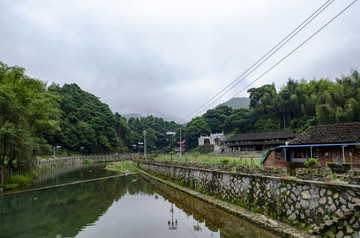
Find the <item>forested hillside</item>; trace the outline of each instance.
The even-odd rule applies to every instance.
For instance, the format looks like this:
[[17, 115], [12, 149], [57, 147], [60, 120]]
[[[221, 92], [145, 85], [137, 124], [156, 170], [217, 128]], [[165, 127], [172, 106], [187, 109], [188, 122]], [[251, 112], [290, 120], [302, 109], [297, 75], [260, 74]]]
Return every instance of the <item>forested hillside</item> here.
[[[174, 149], [176, 143], [180, 139], [177, 136], [177, 140], [172, 136], [167, 135], [166, 132], [176, 132], [178, 136], [182, 127], [182, 126], [174, 122], [170, 122], [166, 121], [161, 118], [150, 116], [147, 117], [135, 118], [131, 118], [128, 120], [128, 124], [131, 130], [131, 134], [130, 139], [132, 145], [136, 145], [140, 142], [143, 142], [143, 133], [146, 129], [146, 135], [147, 147], [150, 151], [154, 151], [163, 150], [168, 151], [168, 147], [169, 147], [171, 142]], [[137, 152], [137, 148], [132, 148], [135, 149]]]
[[[223, 105], [209, 110], [200, 117], [209, 125], [209, 129], [204, 128], [198, 133], [205, 135], [210, 130], [215, 133], [224, 131], [227, 134], [234, 135], [238, 133], [251, 132], [260, 132], [292, 129], [301, 132], [309, 126], [360, 121], [360, 79], [358, 71], [353, 71], [350, 75], [339, 78], [334, 81], [328, 79], [312, 80], [308, 81], [304, 80], [297, 80], [289, 79], [287, 83], [277, 92], [275, 84], [266, 85], [256, 88], [252, 88], [248, 90], [250, 101], [250, 106], [249, 110], [243, 108], [234, 110], [230, 107]], [[185, 129], [190, 134], [194, 123], [199, 123], [200, 118], [194, 118]]]
[[354, 71], [350, 75], [331, 81], [327, 79], [313, 80], [308, 82], [304, 80], [297, 81], [290, 78], [286, 85], [277, 93], [274, 85], [265, 85], [259, 88], [254, 88], [247, 91], [250, 93], [250, 109], [253, 114], [255, 123], [252, 130], [257, 131], [287, 129], [294, 129], [300, 132], [304, 130], [311, 125], [319, 125], [360, 121], [360, 77], [358, 72]]
[[[241, 108], [236, 110], [224, 104], [209, 110], [204, 114], [193, 119], [185, 125], [169, 122], [161, 118], [151, 116], [126, 119], [117, 113], [113, 113], [108, 106], [100, 101], [96, 96], [84, 91], [77, 84], [66, 84], [61, 87], [55, 84], [48, 87], [45, 83], [27, 76], [24, 69], [17, 66], [11, 67], [0, 62], [0, 175], [4, 175], [8, 171], [16, 171], [23, 172], [28, 171], [37, 156], [47, 156], [52, 155], [54, 146], [61, 146], [62, 154], [102, 154], [106, 153], [138, 151], [138, 142], [143, 142], [145, 130], [148, 151], [169, 151], [169, 145], [173, 148], [178, 145], [181, 129], [183, 138], [187, 140], [189, 148], [197, 147], [197, 138], [201, 135], [223, 132], [230, 136], [238, 133], [271, 131], [292, 129], [300, 132], [312, 125], [317, 125], [360, 121], [360, 80], [358, 71], [354, 71], [349, 75], [332, 81], [328, 79], [298, 80], [290, 79], [278, 92], [274, 84], [248, 89], [250, 104], [249, 109]], [[166, 135], [170, 132], [177, 132], [174, 136]], [[0, 176], [0, 184], [5, 178]]]
[[242, 108], [249, 109], [250, 99], [245, 97], [235, 97], [217, 106], [220, 106], [225, 105], [230, 107], [234, 109], [238, 109]]
[[104, 104], [95, 96], [82, 90], [77, 84], [65, 84], [62, 88], [54, 84], [49, 87], [49, 91], [60, 98], [60, 109], [61, 113], [60, 120], [60, 130], [53, 135], [49, 135], [48, 139], [51, 144], [61, 146], [70, 151], [75, 151], [87, 154], [98, 153], [122, 152], [126, 151], [125, 147], [130, 131], [125, 119], [118, 114], [114, 115], [108, 105]]

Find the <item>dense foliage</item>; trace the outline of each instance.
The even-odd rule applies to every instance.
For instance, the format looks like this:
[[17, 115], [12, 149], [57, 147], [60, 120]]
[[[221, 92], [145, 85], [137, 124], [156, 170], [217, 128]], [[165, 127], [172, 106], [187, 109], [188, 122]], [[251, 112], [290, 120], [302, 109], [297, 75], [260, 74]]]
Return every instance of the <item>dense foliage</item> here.
[[1, 185], [12, 171], [25, 172], [29, 171], [36, 155], [42, 154], [49, 149], [49, 145], [45, 139], [46, 135], [55, 133], [59, 129], [58, 114], [59, 116], [58, 103], [58, 97], [47, 91], [45, 85], [41, 82], [25, 75], [25, 70], [19, 66], [10, 67], [0, 62], [0, 180]]
[[289, 79], [286, 85], [277, 93], [275, 89], [274, 85], [265, 85], [259, 88], [250, 89], [250, 109], [253, 114], [255, 122], [253, 130], [258, 131], [270, 130], [291, 129], [302, 131], [311, 125], [320, 125], [337, 123], [356, 122], [360, 122], [360, 79], [358, 71], [354, 71], [349, 75], [336, 80], [335, 82], [327, 79], [315, 80], [308, 82], [304, 80], [298, 81]]
[[96, 153], [102, 153], [119, 152], [124, 151], [125, 140], [127, 139], [130, 133], [129, 127], [125, 124], [126, 120], [118, 114], [113, 114], [108, 105], [104, 104], [95, 96], [82, 90], [77, 84], [65, 84], [62, 88], [54, 84], [49, 87], [49, 91], [60, 96], [61, 100], [60, 106], [61, 112], [61, 120], [60, 124], [61, 130], [54, 135], [50, 140], [53, 145], [59, 145], [70, 151], [82, 152], [87, 154]]
[[[180, 130], [182, 126], [174, 122], [170, 122], [166, 121], [161, 118], [151, 116], [147, 116], [149, 117], [131, 118], [128, 120], [128, 124], [131, 130], [131, 134], [130, 141], [133, 146], [133, 150], [138, 151], [143, 148], [139, 148], [138, 142], [144, 142], [144, 136], [143, 132], [146, 131], [146, 141], [148, 150], [152, 151], [156, 151], [161, 150], [168, 151], [170, 147], [174, 148], [179, 140], [179, 136]], [[166, 132], [176, 132], [178, 136], [174, 138], [176, 136], [167, 135]]]

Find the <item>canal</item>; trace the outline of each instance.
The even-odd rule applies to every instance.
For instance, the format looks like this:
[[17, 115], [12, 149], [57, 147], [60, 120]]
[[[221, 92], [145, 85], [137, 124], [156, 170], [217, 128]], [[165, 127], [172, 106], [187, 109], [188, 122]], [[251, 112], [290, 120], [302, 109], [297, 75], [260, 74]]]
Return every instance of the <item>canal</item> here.
[[[17, 238], [30, 237], [151, 237], [252, 237], [278, 237], [278, 236], [195, 198], [173, 188], [139, 175], [128, 175], [94, 181], [68, 185], [54, 188], [3, 196], [0, 197], [0, 237]], [[33, 188], [63, 183], [69, 183], [80, 180], [84, 180], [113, 175], [113, 173], [104, 170], [102, 166], [78, 168], [39, 179]]]

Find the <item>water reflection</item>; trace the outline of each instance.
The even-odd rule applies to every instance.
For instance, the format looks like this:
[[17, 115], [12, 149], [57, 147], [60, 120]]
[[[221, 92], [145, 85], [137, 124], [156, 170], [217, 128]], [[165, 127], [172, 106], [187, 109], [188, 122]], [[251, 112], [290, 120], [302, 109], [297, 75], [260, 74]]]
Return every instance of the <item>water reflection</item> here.
[[0, 197], [0, 237], [59, 237], [74, 237], [82, 227], [93, 223], [103, 214], [104, 214], [114, 201], [118, 200], [126, 193], [129, 178], [111, 179], [62, 187], [45, 190]]
[[117, 174], [116, 172], [104, 169], [107, 164], [96, 163], [92, 164], [81, 164], [65, 165], [58, 168], [54, 171], [44, 174], [35, 179], [32, 185], [25, 189], [29, 189], [41, 187], [68, 183], [76, 181], [80, 181], [97, 178], [111, 176]]
[[[220, 232], [220, 237], [224, 238], [237, 237], [280, 237], [270, 232], [262, 229], [261, 229], [253, 224], [232, 215], [207, 203], [197, 199], [184, 193], [169, 186], [165, 186], [162, 184], [153, 180], [147, 179], [143, 177], [148, 183], [152, 185], [159, 195], [166, 199], [187, 215], [193, 217], [197, 223], [193, 223], [193, 231], [201, 234], [203, 229], [208, 229], [213, 232]], [[179, 227], [181, 224], [179, 220]]]
[[27, 237], [261, 237], [277, 237], [272, 234], [258, 228], [205, 203], [172, 188], [153, 181], [149, 182], [136, 175], [133, 175], [73, 185], [51, 189], [0, 197], [0, 237], [14, 237], [18, 238]]

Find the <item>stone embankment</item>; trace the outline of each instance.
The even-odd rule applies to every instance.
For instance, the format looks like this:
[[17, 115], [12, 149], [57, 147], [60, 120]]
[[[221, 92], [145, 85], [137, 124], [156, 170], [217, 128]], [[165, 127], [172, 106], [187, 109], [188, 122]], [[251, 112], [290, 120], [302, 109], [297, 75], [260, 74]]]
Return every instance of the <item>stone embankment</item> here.
[[84, 156], [66, 157], [62, 158], [46, 159], [38, 160], [35, 164], [36, 167], [39, 168], [46, 166], [56, 166], [68, 164], [81, 164], [85, 162], [87, 160], [91, 160], [91, 161], [96, 163], [105, 162], [110, 162], [133, 159], [132, 158], [132, 154], [111, 154], [107, 155], [102, 155]]
[[235, 172], [232, 166], [222, 165], [210, 165], [187, 163], [177, 163], [142, 160], [133, 160], [138, 167], [159, 177], [172, 180], [201, 192], [241, 206], [251, 210], [304, 229], [309, 229], [309, 233], [326, 235], [330, 237], [359, 237], [360, 225], [360, 186], [346, 183], [329, 181], [327, 174], [316, 174], [315, 178], [317, 181], [304, 179], [306, 172], [302, 170], [298, 175], [302, 179], [287, 176], [288, 172], [283, 168], [261, 168], [237, 167]]

